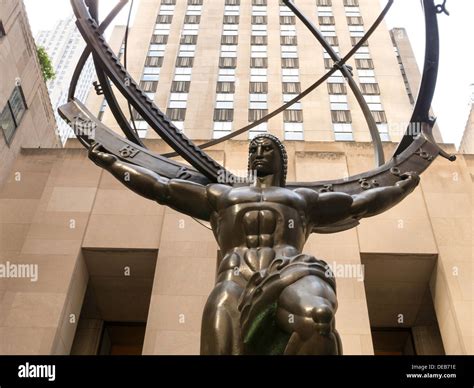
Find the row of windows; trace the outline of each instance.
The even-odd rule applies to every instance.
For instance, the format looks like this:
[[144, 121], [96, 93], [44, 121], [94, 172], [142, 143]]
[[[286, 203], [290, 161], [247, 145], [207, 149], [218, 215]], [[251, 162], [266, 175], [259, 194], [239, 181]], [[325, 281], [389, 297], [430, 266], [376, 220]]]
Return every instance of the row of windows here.
[[[357, 73], [361, 87], [362, 93], [365, 99], [379, 130], [382, 141], [389, 141], [390, 139], [388, 131], [387, 119], [381, 100], [379, 87], [376, 79], [373, 62], [370, 55], [370, 51], [368, 46], [368, 42], [365, 42], [363, 47], [359, 50], [359, 57], [355, 58]], [[360, 26], [349, 25], [349, 30], [351, 38], [352, 44], [356, 45], [365, 34], [365, 30], [363, 26], [359, 25]], [[360, 12], [358, 8], [353, 5], [346, 4], [346, 16], [360, 17]], [[361, 49], [364, 56], [365, 57], [360, 57]]]
[[[281, 38], [282, 74], [283, 104], [292, 100], [301, 92], [301, 88], [299, 66], [298, 44], [295, 25], [297, 19], [293, 16], [289, 16], [290, 10], [287, 6], [280, 6], [280, 28]], [[303, 115], [302, 105], [300, 101], [288, 107], [290, 108], [284, 112], [283, 116], [284, 136], [285, 140], [304, 140]], [[293, 30], [294, 34], [284, 35]], [[287, 28], [291, 24], [291, 30]]]
[[200, 26], [200, 20], [202, 12], [202, 0], [200, 3], [196, 2], [192, 4], [188, 3], [185, 18], [193, 17], [194, 23], [187, 23], [186, 18], [182, 29], [179, 50], [176, 62], [175, 72], [173, 82], [184, 82], [186, 86], [185, 90], [181, 92], [176, 92], [174, 83], [172, 86], [167, 111], [167, 115], [173, 122], [178, 129], [184, 131], [184, 123], [186, 116], [189, 88], [191, 82], [192, 72], [198, 39], [198, 35]]
[[225, 4], [219, 63], [219, 72], [216, 89], [217, 93], [213, 120], [214, 124], [213, 133], [213, 138], [219, 138], [226, 135], [232, 131], [232, 124], [234, 120], [234, 100], [236, 73], [239, 24], [240, 1], [234, 0], [226, 0]]
[[[266, 3], [259, 6], [252, 6], [252, 23], [252, 30], [251, 41], [262, 46], [265, 49], [261, 51], [266, 54], [256, 57], [253, 51], [251, 57], [251, 73], [255, 76], [250, 80], [249, 91], [249, 107], [248, 122], [253, 123], [262, 119], [268, 114], [268, 56], [267, 52], [268, 38], [268, 29], [267, 24], [268, 20]], [[266, 121], [250, 130], [248, 135], [250, 139], [262, 133], [268, 132], [268, 127]], [[260, 59], [265, 67], [261, 66], [253, 67], [255, 59]], [[253, 45], [254, 51], [258, 47]]]
[[[357, 71], [357, 75], [359, 79], [362, 92], [378, 126], [383, 140], [388, 140], [387, 121], [380, 97], [380, 91], [375, 76], [374, 68], [367, 42], [355, 53], [355, 59]], [[353, 140], [352, 125], [352, 119], [348, 102], [347, 94], [347, 90], [344, 84], [345, 80], [341, 72], [336, 72], [333, 76], [328, 79], [328, 86], [332, 118], [336, 140], [343, 141]], [[339, 54], [338, 41], [334, 22], [321, 26], [321, 30], [323, 35], [337, 54]], [[348, 23], [352, 44], [356, 45], [365, 34], [363, 25], [353, 25], [363, 23]], [[318, 7], [318, 17], [333, 18], [331, 4], [325, 4]], [[356, 4], [351, 4], [345, 8], [347, 18], [361, 18], [360, 12]], [[324, 52], [324, 56], [325, 68], [329, 70], [334, 67], [334, 62], [329, 53]]]

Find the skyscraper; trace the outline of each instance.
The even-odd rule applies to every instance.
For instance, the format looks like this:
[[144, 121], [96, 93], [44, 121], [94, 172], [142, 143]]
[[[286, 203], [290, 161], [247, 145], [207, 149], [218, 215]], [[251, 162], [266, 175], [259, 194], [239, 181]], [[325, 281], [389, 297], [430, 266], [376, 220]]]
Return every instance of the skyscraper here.
[[[405, 28], [395, 28], [390, 31], [396, 55], [400, 66], [400, 70], [406, 87], [407, 94], [413, 107], [415, 105], [416, 99], [421, 82], [421, 75], [418, 64]], [[433, 129], [433, 135], [437, 142], [442, 143], [443, 141], [439, 127], [436, 123]]]
[[[85, 43], [75, 25], [75, 20], [73, 16], [68, 17], [68, 18], [58, 21], [53, 29], [46, 31], [40, 31], [36, 38], [37, 45], [44, 47], [51, 59], [56, 74], [56, 78], [48, 82], [48, 88], [56, 119], [62, 143], [65, 144], [68, 138], [74, 135], [72, 130], [60, 117], [57, 111], [58, 107], [66, 103], [69, 84], [76, 66], [77, 62], [85, 47]], [[76, 92], [76, 96], [82, 100], [86, 99], [90, 90], [95, 73], [93, 67], [92, 59], [89, 59], [80, 78]]]
[[[218, 138], [259, 119], [294, 97], [333, 67], [333, 60], [284, 4], [262, 0], [244, 1], [231, 0], [210, 3], [199, 0], [187, 1], [168, 0], [163, 2], [143, 2], [137, 14], [135, 26], [131, 28], [129, 40], [129, 70], [149, 95], [188, 136], [201, 139]], [[343, 75], [338, 71], [323, 85], [309, 96], [294, 105], [286, 112], [252, 130], [250, 136], [260, 132], [270, 131], [287, 140], [371, 142], [369, 130], [356, 100], [345, 85]], [[404, 78], [400, 71], [397, 55], [387, 55], [387, 46], [392, 44], [390, 34], [382, 25], [368, 43], [361, 48], [349, 62], [357, 81], [377, 123], [382, 140], [396, 142], [401, 138], [411, 113], [414, 90], [408, 96]], [[371, 1], [327, 1], [306, 0], [297, 2], [302, 11], [316, 22], [322, 33], [337, 53], [345, 54], [357, 43], [378, 16], [379, 10]], [[136, 124], [144, 136], [148, 125], [135, 115]], [[151, 138], [155, 135], [149, 131], [146, 136]]]
[[474, 154], [474, 92], [473, 90], [471, 101], [471, 107], [468, 119], [460, 145], [459, 152], [466, 154]]

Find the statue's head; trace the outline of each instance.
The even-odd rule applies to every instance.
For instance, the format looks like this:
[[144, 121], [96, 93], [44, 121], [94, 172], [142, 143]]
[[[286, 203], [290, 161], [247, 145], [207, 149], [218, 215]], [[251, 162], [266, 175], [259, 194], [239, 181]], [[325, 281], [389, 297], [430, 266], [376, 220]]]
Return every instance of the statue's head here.
[[282, 142], [276, 137], [270, 134], [257, 135], [250, 143], [249, 150], [249, 172], [255, 173], [257, 177], [262, 178], [274, 175], [274, 185], [284, 187], [286, 183], [287, 169], [288, 160], [286, 150]]

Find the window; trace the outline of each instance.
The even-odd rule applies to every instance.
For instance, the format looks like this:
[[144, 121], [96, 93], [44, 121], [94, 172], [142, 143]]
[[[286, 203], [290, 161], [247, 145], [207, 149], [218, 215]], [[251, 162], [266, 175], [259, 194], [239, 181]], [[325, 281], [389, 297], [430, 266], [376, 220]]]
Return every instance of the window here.
[[186, 109], [184, 108], [168, 108], [167, 111], [167, 115], [170, 119], [171, 120], [177, 122], [183, 122], [185, 119], [186, 113]]
[[299, 68], [299, 59], [297, 58], [282, 58], [282, 68], [285, 69], [295, 69]]
[[224, 18], [224, 23], [227, 24], [238, 24], [239, 22], [239, 16], [237, 15], [225, 15]]
[[339, 45], [339, 41], [337, 36], [326, 36], [325, 38], [328, 43], [332, 46], [337, 46]]
[[188, 81], [176, 81], [176, 80], [172, 82], [171, 91], [171, 92], [178, 93], [188, 93], [190, 88], [190, 82]]
[[0, 39], [5, 36], [6, 36], [6, 34], [3, 24], [3, 23], [0, 19]]
[[333, 16], [319, 16], [318, 19], [320, 25], [333, 25], [335, 24], [335, 20]]
[[267, 94], [268, 92], [268, 83], [266, 82], [250, 82], [250, 86], [249, 89], [250, 93], [263, 93]]
[[347, 21], [349, 25], [364, 25], [363, 20], [361, 16], [347, 16]]
[[254, 122], [259, 120], [266, 116], [268, 114], [268, 110], [266, 109], [249, 109], [249, 114], [248, 121], [250, 122]]
[[372, 114], [377, 124], [382, 124], [387, 123], [387, 120], [386, 115], [384, 111], [372, 111]]
[[0, 115], [0, 127], [2, 128], [6, 143], [10, 144], [14, 134], [17, 127], [13, 117], [13, 115], [10, 109], [9, 104], [7, 104], [4, 108]]
[[163, 45], [168, 43], [168, 35], [153, 35], [152, 38], [151, 43], [154, 44], [163, 44]]
[[251, 68], [267, 68], [268, 66], [268, 58], [251, 58]]
[[194, 62], [194, 58], [192, 57], [178, 57], [176, 63], [176, 67], [179, 68], [189, 68], [193, 67]]
[[258, 15], [260, 16], [252, 16], [252, 24], [256, 25], [263, 24], [267, 24], [267, 16], [262, 16]]
[[196, 35], [183, 35], [182, 34], [180, 43], [184, 45], [196, 45], [198, 36]]
[[295, 16], [280, 16], [280, 24], [283, 25], [292, 25], [296, 24], [296, 20]]
[[300, 94], [301, 92], [301, 85], [299, 82], [293, 83], [295, 82], [284, 82], [282, 85], [284, 94]]
[[16, 86], [10, 98], [4, 108], [0, 114], [0, 125], [4, 134], [5, 139], [7, 144], [10, 145], [13, 138], [16, 130], [19, 126], [27, 108], [26, 103], [23, 92], [20, 86]]
[[184, 24], [199, 24], [201, 20], [201, 16], [197, 15], [189, 15], [189, 14], [185, 16]]
[[380, 94], [380, 90], [378, 84], [376, 83], [370, 83], [364, 84], [366, 83], [362, 83], [360, 84], [362, 92], [365, 95], [378, 95]]
[[221, 36], [221, 44], [224, 45], [237, 45], [238, 43], [238, 35], [226, 35], [228, 34]]
[[234, 110], [232, 109], [215, 109], [214, 114], [214, 122], [232, 122], [234, 118]]
[[225, 68], [235, 69], [237, 65], [237, 58], [233, 57], [220, 57], [219, 62], [219, 67], [224, 69]]
[[303, 121], [303, 114], [302, 110], [288, 110], [284, 112], [284, 122], [287, 123], [302, 123]]
[[156, 92], [158, 86], [158, 82], [156, 81], [143, 81], [143, 79], [140, 83], [140, 88], [145, 92], [152, 92], [152, 93]]
[[219, 82], [217, 83], [217, 87], [216, 89], [217, 93], [235, 93], [235, 83], [233, 82]]
[[156, 22], [156, 23], [161, 24], [171, 24], [172, 22], [173, 15], [158, 15]]
[[372, 59], [356, 59], [356, 65], [357, 69], [374, 69], [374, 65]]
[[352, 123], [352, 119], [350, 111], [346, 110], [342, 111], [331, 111], [332, 121], [334, 123]]
[[267, 36], [264, 36], [252, 35], [251, 40], [251, 44], [254, 45], [267, 45], [267, 40], [268, 42]]

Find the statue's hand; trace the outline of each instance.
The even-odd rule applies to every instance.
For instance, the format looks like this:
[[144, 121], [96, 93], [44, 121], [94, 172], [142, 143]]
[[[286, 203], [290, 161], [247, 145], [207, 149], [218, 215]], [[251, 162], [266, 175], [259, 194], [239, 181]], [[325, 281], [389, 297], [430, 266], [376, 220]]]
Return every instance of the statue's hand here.
[[99, 143], [95, 143], [89, 150], [89, 158], [97, 165], [102, 168], [107, 168], [113, 165], [118, 159], [114, 155], [107, 153], [105, 149]]
[[412, 191], [413, 190], [419, 185], [420, 181], [420, 177], [418, 173], [414, 172], [407, 172], [400, 176], [401, 180], [398, 184], [403, 188], [408, 191]]

